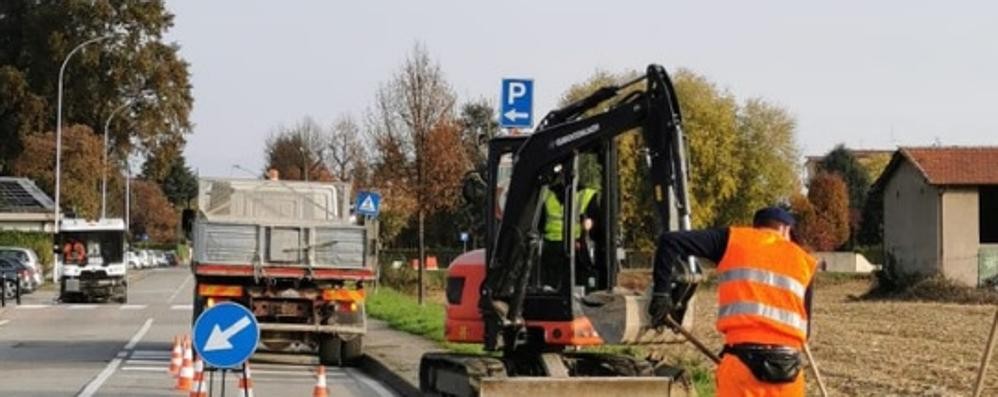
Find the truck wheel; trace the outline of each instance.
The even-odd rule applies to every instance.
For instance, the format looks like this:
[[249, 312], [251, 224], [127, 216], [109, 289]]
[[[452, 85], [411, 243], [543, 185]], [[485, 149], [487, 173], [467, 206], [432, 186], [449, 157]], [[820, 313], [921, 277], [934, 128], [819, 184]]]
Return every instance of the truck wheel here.
[[126, 304], [128, 300], [127, 297], [127, 287], [115, 288], [114, 301], [117, 303], [122, 304]]
[[355, 365], [363, 354], [363, 340], [362, 336], [358, 335], [348, 340], [342, 340], [341, 352], [340, 352], [343, 364], [346, 365]]
[[341, 360], [342, 342], [339, 337], [333, 334], [325, 334], [320, 335], [319, 346], [319, 357], [320, 361], [323, 365], [338, 366], [342, 364]]

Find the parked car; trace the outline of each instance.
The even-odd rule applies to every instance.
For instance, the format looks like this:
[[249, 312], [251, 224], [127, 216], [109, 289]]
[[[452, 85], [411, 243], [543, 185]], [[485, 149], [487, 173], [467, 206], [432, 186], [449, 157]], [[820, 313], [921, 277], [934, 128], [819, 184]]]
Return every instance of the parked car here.
[[20, 280], [21, 294], [33, 292], [30, 267], [18, 261], [8, 257], [0, 258], [0, 277], [2, 277], [5, 287], [4, 295], [8, 298], [13, 298], [16, 292], [15, 288], [17, 280]]
[[44, 276], [38, 256], [34, 250], [28, 248], [18, 247], [0, 247], [0, 257], [12, 257], [32, 269], [32, 275], [33, 283], [35, 287], [42, 285], [44, 282]]
[[164, 251], [154, 251], [154, 259], [156, 267], [164, 267], [169, 265], [169, 262]]
[[129, 251], [128, 256], [128, 266], [134, 269], [141, 269], [151, 267], [151, 261], [149, 253], [147, 250], [138, 250], [134, 251]]
[[178, 258], [174, 252], [166, 252], [165, 255], [167, 261], [169, 265], [170, 266], [174, 266], [174, 267], [179, 265], [179, 261]]

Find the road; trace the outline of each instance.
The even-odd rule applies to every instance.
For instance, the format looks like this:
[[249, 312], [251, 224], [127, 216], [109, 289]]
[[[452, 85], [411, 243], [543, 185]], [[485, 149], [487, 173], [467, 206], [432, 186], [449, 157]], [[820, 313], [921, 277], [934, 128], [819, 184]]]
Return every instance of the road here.
[[[175, 381], [167, 372], [173, 336], [189, 332], [193, 281], [188, 268], [161, 268], [130, 271], [129, 304], [59, 304], [54, 301], [55, 291], [43, 290], [25, 296], [21, 306], [9, 306], [0, 313], [0, 396], [187, 396], [173, 389]], [[252, 363], [252, 371], [255, 396], [311, 396], [316, 382], [313, 365], [297, 365]], [[395, 396], [388, 387], [355, 368], [327, 368], [326, 380], [330, 396]], [[237, 377], [230, 374], [225, 381], [226, 395], [236, 396]], [[221, 376], [215, 375], [212, 389], [218, 397], [222, 387]]]

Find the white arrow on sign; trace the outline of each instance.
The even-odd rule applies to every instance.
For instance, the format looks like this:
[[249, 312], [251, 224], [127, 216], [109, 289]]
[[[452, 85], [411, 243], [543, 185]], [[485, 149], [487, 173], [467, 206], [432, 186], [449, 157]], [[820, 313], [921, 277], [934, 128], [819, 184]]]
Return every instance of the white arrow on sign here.
[[510, 110], [504, 114], [504, 118], [505, 117], [511, 121], [515, 122], [521, 118], [525, 118], [523, 119], [529, 118], [529, 114], [525, 112], [518, 112], [514, 109]]
[[232, 349], [233, 345], [229, 341], [230, 338], [244, 329], [252, 323], [248, 316], [243, 316], [243, 317], [223, 331], [218, 324], [215, 325], [203, 349], [206, 352], [218, 350], [225, 350]]

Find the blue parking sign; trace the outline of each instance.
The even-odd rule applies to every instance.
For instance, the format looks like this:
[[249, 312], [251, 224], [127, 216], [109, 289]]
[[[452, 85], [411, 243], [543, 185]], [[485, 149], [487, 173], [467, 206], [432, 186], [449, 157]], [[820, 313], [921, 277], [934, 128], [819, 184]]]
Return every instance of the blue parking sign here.
[[529, 79], [502, 79], [501, 105], [499, 118], [501, 127], [508, 128], [531, 128], [533, 124], [532, 110], [533, 80]]

